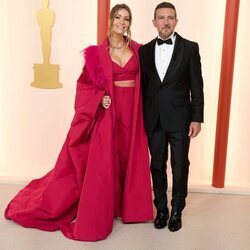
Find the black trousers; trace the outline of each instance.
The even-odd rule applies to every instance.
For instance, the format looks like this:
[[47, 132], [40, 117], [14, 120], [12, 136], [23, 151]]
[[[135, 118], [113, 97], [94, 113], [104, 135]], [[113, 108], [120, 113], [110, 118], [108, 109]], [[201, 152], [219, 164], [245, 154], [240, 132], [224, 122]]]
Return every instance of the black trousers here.
[[166, 212], [167, 210], [167, 194], [166, 194], [168, 186], [166, 168], [166, 163], [168, 159], [168, 148], [170, 144], [170, 159], [172, 171], [173, 184], [172, 191], [172, 198], [171, 203], [172, 207], [172, 211], [176, 212], [180, 212], [184, 209], [185, 205], [185, 199], [187, 196], [187, 188], [189, 167], [189, 163], [188, 154], [189, 150], [190, 140], [188, 136], [188, 130], [182, 131], [176, 131], [172, 132], [166, 131], [162, 128], [160, 121], [158, 121], [156, 128], [152, 131], [148, 132], [148, 139], [149, 147], [151, 155], [151, 171], [153, 183], [154, 197], [154, 203], [157, 209], [158, 210]]

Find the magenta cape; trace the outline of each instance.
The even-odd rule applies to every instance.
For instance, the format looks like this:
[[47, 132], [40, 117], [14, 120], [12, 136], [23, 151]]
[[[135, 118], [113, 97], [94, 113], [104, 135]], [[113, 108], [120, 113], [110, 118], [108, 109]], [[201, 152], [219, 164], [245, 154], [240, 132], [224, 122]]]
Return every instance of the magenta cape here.
[[[111, 233], [115, 211], [114, 205], [116, 201], [115, 176], [114, 168], [115, 164], [113, 136], [114, 130], [115, 111], [112, 105], [106, 111], [99, 105], [104, 94], [108, 94], [113, 98], [113, 74], [107, 39], [102, 45], [89, 47], [85, 51], [85, 65], [82, 73], [77, 82], [77, 88], [75, 106], [75, 114], [65, 142], [59, 155], [54, 168], [44, 177], [32, 181], [17, 194], [9, 204], [5, 212], [5, 217], [25, 227], [31, 227], [48, 231], [61, 230], [65, 236], [72, 239], [88, 241], [97, 241], [105, 238]], [[137, 73], [134, 100], [133, 124], [130, 150], [125, 180], [124, 191], [122, 198], [122, 219], [124, 223], [149, 221], [153, 219], [152, 198], [147, 142], [142, 119], [142, 107], [140, 89], [140, 72]], [[131, 48], [138, 58], [138, 44], [132, 41]]]

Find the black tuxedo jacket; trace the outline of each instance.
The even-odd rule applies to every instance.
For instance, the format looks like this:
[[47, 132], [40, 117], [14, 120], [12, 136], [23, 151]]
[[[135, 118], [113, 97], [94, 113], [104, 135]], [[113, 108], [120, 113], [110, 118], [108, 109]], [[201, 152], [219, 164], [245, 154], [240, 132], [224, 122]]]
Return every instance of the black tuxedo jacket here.
[[151, 131], [154, 129], [159, 118], [163, 127], [167, 131], [178, 131], [188, 129], [190, 121], [203, 122], [204, 97], [203, 92], [203, 81], [201, 71], [201, 65], [200, 61], [199, 48], [197, 43], [186, 40], [176, 33], [176, 37], [173, 54], [166, 74], [162, 82], [159, 77], [155, 64], [155, 49], [156, 39], [142, 46], [139, 51], [141, 68], [142, 93], [143, 101], [144, 121], [146, 130]]

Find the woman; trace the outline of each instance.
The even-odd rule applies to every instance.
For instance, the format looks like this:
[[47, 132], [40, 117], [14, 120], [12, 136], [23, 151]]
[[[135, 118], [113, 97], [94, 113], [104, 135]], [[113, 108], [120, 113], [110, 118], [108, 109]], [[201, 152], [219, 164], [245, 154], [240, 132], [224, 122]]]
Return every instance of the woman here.
[[60, 229], [67, 238], [89, 241], [96, 241], [106, 238], [112, 230], [113, 219], [119, 217], [124, 223], [148, 221], [153, 219], [151, 189], [147, 143], [142, 120], [142, 106], [140, 92], [140, 72], [138, 60], [138, 51], [139, 45], [130, 39], [131, 12], [128, 6], [124, 4], [120, 4], [113, 7], [110, 13], [110, 21], [108, 37], [101, 46], [91, 46], [85, 50], [85, 65], [82, 73], [78, 80], [75, 105], [75, 115], [66, 139], [55, 166], [47, 175], [37, 180], [34, 180], [18, 193], [10, 203], [5, 212], [5, 216], [25, 227], [33, 227], [43, 230], [52, 231]]

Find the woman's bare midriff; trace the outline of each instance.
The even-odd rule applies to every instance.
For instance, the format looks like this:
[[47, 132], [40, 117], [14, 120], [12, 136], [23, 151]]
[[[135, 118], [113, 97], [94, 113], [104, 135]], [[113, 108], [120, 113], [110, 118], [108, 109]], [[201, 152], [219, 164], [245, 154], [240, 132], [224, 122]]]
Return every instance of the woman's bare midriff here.
[[121, 87], [134, 87], [135, 85], [135, 81], [133, 80], [128, 80], [124, 81], [114, 81], [114, 86]]

